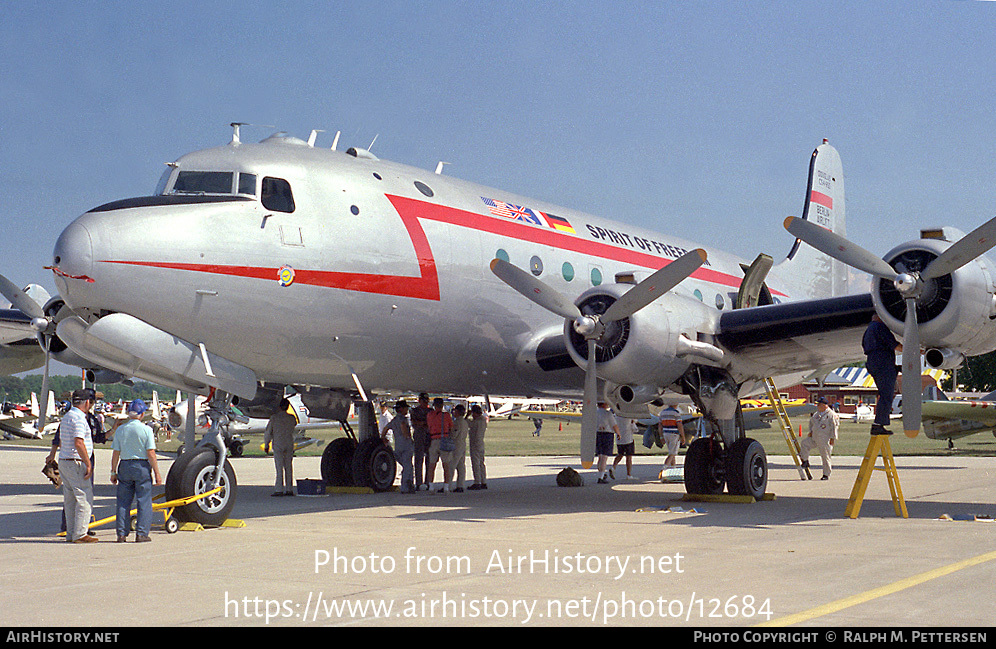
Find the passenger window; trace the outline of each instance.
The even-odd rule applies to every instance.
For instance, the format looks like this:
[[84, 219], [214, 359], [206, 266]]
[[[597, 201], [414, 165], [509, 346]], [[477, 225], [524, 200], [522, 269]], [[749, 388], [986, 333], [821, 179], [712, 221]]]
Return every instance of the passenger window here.
[[261, 192], [261, 198], [263, 206], [267, 209], [276, 211], [289, 213], [295, 211], [295, 205], [290, 186], [286, 180], [268, 177], [264, 177], [262, 181]]
[[256, 175], [254, 174], [240, 173], [238, 183], [238, 193], [254, 196], [256, 195]]

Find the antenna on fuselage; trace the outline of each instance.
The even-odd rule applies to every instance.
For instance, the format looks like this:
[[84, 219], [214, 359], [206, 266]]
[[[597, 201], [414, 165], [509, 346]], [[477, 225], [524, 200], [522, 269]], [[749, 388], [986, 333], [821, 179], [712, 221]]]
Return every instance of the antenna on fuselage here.
[[231, 144], [235, 145], [240, 144], [240, 127], [243, 125], [247, 125], [247, 123], [233, 122], [229, 125], [233, 128], [233, 132]]
[[336, 132], [331, 148], [331, 150], [335, 151], [341, 134], [341, 130]]
[[441, 175], [443, 168], [444, 165], [451, 164], [443, 161], [439, 161], [437, 165], [435, 170], [435, 174], [440, 175]]
[[308, 145], [311, 147], [314, 147], [318, 132], [325, 132], [324, 129], [313, 129], [310, 134], [308, 141]]
[[371, 143], [367, 148], [367, 151], [372, 151], [372, 148], [374, 144], [379, 136], [379, 134], [376, 134]]

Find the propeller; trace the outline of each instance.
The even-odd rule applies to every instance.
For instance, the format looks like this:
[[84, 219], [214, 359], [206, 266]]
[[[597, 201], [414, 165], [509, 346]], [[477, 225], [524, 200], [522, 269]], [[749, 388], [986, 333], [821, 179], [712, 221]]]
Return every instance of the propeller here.
[[882, 259], [839, 235], [812, 222], [794, 217], [787, 217], [783, 225], [787, 231], [818, 250], [854, 268], [891, 281], [907, 305], [903, 336], [903, 425], [906, 436], [914, 437], [918, 434], [921, 422], [921, 401], [919, 377], [921, 373], [919, 325], [917, 321], [916, 304], [928, 282], [951, 273], [979, 257], [996, 245], [996, 216], [950, 246], [926, 266], [922, 271], [896, 270]]
[[707, 260], [705, 249], [695, 249], [656, 271], [624, 294], [602, 314], [583, 314], [574, 303], [562, 294], [531, 274], [501, 259], [494, 259], [490, 266], [493, 273], [517, 292], [551, 312], [573, 322], [574, 330], [584, 337], [587, 343], [587, 355], [581, 425], [580, 456], [583, 468], [590, 468], [594, 460], [595, 441], [597, 432], [597, 342], [604, 333], [606, 324], [629, 317], [666, 293], [691, 274]]
[[31, 318], [31, 327], [39, 335], [44, 353], [44, 365], [40, 404], [40, 414], [36, 425], [40, 434], [43, 430], [46, 422], [49, 394], [48, 387], [51, 340], [54, 333], [54, 321], [46, 316], [41, 306], [27, 294], [25, 290], [19, 288], [4, 276], [0, 274], [0, 291], [7, 300], [11, 302], [12, 307], [20, 311]]

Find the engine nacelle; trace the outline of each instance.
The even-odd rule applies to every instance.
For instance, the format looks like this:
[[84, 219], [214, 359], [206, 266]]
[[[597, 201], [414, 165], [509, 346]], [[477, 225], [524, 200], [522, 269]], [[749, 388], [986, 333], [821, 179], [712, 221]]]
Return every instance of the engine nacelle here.
[[[928, 348], [947, 349], [951, 354], [978, 355], [996, 349], [996, 330], [993, 275], [991, 264], [982, 256], [949, 274], [924, 282], [923, 292], [916, 302], [921, 345]], [[950, 246], [949, 242], [939, 239], [921, 239], [899, 245], [884, 256], [885, 261], [900, 272], [921, 272], [937, 257]], [[886, 325], [898, 335], [903, 331], [907, 305], [890, 279], [878, 279], [872, 282], [872, 297], [876, 311]]]
[[[710, 344], [699, 341], [699, 334], [710, 334], [717, 329], [718, 312], [693, 299], [669, 293], [627, 318], [606, 324], [604, 334], [599, 338], [596, 353], [599, 376], [609, 382], [623, 386], [650, 386], [661, 390], [682, 376], [692, 363], [714, 363], [722, 357], [722, 352]], [[576, 302], [581, 312], [588, 315], [604, 313], [619, 297], [632, 288], [630, 284], [609, 284], [592, 288], [581, 295]], [[587, 341], [574, 329], [572, 321], [566, 321], [565, 328], [568, 352], [580, 367], [587, 366]], [[640, 398], [650, 392], [645, 387]]]

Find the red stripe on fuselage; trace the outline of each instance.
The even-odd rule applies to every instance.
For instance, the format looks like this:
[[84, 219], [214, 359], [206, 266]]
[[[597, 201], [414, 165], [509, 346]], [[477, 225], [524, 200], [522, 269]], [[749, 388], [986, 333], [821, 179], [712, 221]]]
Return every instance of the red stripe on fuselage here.
[[[673, 261], [633, 250], [628, 250], [554, 230], [394, 195], [387, 195], [407, 230], [415, 251], [420, 273], [418, 277], [316, 270], [296, 269], [293, 283], [371, 293], [434, 300], [440, 300], [438, 275], [435, 260], [420, 220], [429, 220], [472, 229], [613, 261], [617, 261], [655, 270]], [[104, 262], [207, 273], [277, 281], [279, 268], [169, 262], [100, 260]], [[739, 288], [741, 278], [700, 266], [693, 274], [694, 278], [734, 288]]]

